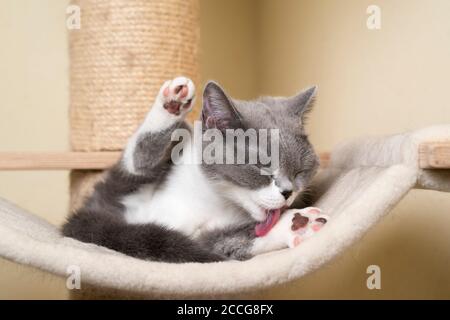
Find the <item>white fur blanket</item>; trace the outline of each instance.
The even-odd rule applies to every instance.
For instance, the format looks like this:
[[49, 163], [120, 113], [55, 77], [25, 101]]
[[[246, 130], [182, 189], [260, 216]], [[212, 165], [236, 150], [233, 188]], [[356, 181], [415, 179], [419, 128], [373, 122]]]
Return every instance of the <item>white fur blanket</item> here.
[[294, 249], [287, 249], [259, 256], [244, 262], [233, 261], [208, 264], [191, 263], [181, 264], [166, 264], [135, 259], [95, 245], [86, 244], [61, 236], [56, 227], [0, 198], [0, 256], [18, 263], [30, 265], [66, 278], [69, 266], [79, 267], [82, 286], [101, 288], [107, 291], [121, 292], [127, 295], [149, 297], [217, 297], [270, 286], [297, 279], [321, 266], [335, 257], [358, 239], [397, 203], [413, 187], [450, 191], [450, 170], [421, 170], [418, 166], [418, 145], [425, 141], [450, 141], [450, 125], [441, 125], [403, 134], [377, 138], [367, 138], [344, 144], [333, 151], [329, 167], [319, 174], [315, 182], [320, 192], [320, 197], [315, 205], [322, 209], [333, 218], [318, 234]]

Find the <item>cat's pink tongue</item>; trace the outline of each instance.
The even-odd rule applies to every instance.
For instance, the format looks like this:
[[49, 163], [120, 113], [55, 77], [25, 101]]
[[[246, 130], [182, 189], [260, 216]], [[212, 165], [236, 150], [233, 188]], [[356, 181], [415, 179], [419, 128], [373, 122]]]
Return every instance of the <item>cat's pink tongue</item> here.
[[281, 213], [281, 209], [272, 209], [267, 212], [267, 216], [266, 220], [256, 225], [255, 230], [256, 236], [261, 237], [266, 235], [278, 221], [280, 217]]

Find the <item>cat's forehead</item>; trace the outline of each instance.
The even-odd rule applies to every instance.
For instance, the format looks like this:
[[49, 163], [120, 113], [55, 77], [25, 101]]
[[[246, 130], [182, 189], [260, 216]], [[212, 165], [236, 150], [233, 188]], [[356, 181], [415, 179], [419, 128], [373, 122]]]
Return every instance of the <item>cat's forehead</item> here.
[[263, 97], [256, 100], [250, 101], [241, 101], [237, 100], [233, 101], [235, 106], [247, 128], [260, 129], [278, 129], [279, 139], [279, 156], [280, 174], [290, 177], [294, 175], [301, 167], [314, 167], [316, 162], [316, 157], [299, 118], [292, 115], [284, 104], [284, 98], [268, 97]]
[[233, 100], [234, 105], [248, 128], [261, 129], [280, 129], [280, 134], [288, 133], [291, 134], [295, 132], [301, 132], [303, 128], [298, 118], [292, 117], [285, 105], [283, 98], [267, 97], [262, 97], [255, 100], [247, 101]]

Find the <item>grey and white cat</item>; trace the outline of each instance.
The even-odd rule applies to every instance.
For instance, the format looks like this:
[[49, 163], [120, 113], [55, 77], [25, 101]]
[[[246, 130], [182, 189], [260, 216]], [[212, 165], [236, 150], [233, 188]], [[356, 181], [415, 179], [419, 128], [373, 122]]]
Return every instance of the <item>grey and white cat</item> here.
[[[209, 82], [204, 88], [201, 120], [204, 130], [215, 128], [223, 132], [227, 129], [279, 129], [279, 169], [271, 175], [261, 175], [259, 164], [173, 164], [171, 157], [171, 151], [175, 144], [171, 138], [172, 132], [178, 128], [192, 129], [183, 119], [192, 107], [195, 89], [191, 80], [180, 76], [164, 83], [146, 119], [129, 141], [121, 159], [95, 187], [94, 191], [81, 208], [70, 217], [62, 229], [64, 235], [84, 242], [93, 243], [139, 258], [170, 262], [208, 262], [232, 259], [243, 260], [264, 252], [287, 247], [286, 236], [293, 229], [294, 212], [288, 211], [279, 216], [308, 185], [318, 166], [318, 159], [304, 130], [304, 119], [311, 106], [317, 88], [313, 87], [289, 98], [264, 97], [253, 101], [232, 100], [217, 83]], [[272, 227], [280, 217], [276, 227]]]

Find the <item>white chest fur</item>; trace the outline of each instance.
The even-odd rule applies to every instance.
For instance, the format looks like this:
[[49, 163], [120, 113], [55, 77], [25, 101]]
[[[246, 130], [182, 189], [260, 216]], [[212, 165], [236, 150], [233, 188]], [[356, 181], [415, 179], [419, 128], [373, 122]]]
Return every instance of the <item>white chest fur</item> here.
[[122, 201], [126, 208], [125, 217], [128, 223], [136, 224], [147, 223], [156, 223], [182, 232], [191, 236], [197, 236], [204, 231], [222, 227], [246, 221], [249, 217], [228, 204], [223, 198], [219, 196], [201, 171], [200, 165], [192, 164], [181, 164], [173, 167], [166, 180], [162, 186], [145, 185], [136, 192], [125, 197]]

